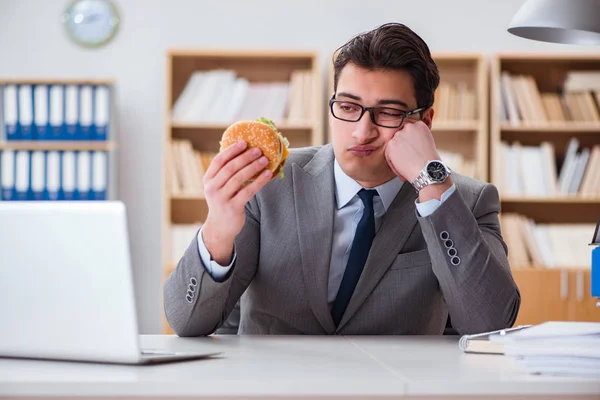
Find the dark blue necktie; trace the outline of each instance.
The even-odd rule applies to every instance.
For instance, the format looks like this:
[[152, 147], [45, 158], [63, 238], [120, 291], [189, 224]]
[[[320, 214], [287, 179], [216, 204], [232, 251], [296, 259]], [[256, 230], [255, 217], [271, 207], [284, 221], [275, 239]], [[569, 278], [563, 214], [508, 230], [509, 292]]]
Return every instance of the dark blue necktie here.
[[332, 308], [332, 316], [336, 326], [339, 324], [351, 298], [366, 262], [372, 242], [375, 235], [375, 224], [373, 204], [373, 197], [378, 194], [376, 190], [369, 190], [361, 189], [358, 194], [364, 205], [364, 209], [363, 214], [357, 226], [345, 271], [343, 277], [340, 287]]

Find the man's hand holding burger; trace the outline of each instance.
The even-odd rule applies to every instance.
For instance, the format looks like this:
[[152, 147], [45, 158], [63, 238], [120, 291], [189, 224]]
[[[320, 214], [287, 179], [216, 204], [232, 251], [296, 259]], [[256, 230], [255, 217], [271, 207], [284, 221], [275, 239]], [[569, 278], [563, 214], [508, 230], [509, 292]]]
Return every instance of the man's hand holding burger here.
[[265, 184], [278, 176], [283, 177], [283, 168], [288, 152], [288, 143], [277, 130], [272, 122], [265, 120], [243, 121], [233, 124], [224, 132], [221, 142], [221, 150], [211, 163], [205, 174], [203, 181], [205, 195], [208, 206], [208, 215], [202, 229], [202, 239], [213, 260], [222, 265], [230, 264], [233, 252], [235, 237], [239, 234], [245, 224], [245, 205]]

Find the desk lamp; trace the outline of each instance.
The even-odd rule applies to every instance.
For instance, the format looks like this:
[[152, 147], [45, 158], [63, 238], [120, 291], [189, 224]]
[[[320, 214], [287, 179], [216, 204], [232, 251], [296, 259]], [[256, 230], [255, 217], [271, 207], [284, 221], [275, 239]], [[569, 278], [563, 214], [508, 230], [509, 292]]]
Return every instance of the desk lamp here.
[[507, 31], [513, 34], [528, 39], [547, 42], [581, 45], [593, 45], [600, 44], [600, 0], [527, 0], [514, 16]]
[[[508, 32], [523, 38], [539, 41], [565, 44], [586, 45], [595, 45], [600, 44], [600, 0], [526, 0], [525, 2], [514, 16], [508, 27]], [[591, 282], [591, 295], [600, 299], [600, 219], [595, 230], [594, 236], [590, 245], [595, 247], [592, 251]], [[595, 305], [600, 308], [600, 301]]]

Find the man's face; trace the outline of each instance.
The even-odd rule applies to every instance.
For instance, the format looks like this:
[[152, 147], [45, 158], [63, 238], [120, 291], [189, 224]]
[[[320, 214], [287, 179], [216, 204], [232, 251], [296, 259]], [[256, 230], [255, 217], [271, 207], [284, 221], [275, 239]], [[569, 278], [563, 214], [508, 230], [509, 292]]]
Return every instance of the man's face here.
[[[330, 129], [335, 156], [343, 171], [349, 176], [365, 187], [372, 187], [380, 185], [395, 177], [385, 158], [385, 149], [387, 144], [393, 137], [398, 128], [386, 128], [376, 125], [372, 122], [370, 114], [366, 112], [358, 122], [343, 121], [333, 117], [330, 111], [329, 118]], [[349, 63], [342, 70], [339, 77], [335, 99], [357, 103], [365, 107], [374, 107], [379, 106], [404, 111], [409, 111], [417, 108], [417, 104], [412, 79], [409, 73], [405, 71], [394, 71], [368, 70]], [[409, 118], [418, 119], [420, 115], [416, 114]], [[403, 124], [409, 123], [408, 118]]]

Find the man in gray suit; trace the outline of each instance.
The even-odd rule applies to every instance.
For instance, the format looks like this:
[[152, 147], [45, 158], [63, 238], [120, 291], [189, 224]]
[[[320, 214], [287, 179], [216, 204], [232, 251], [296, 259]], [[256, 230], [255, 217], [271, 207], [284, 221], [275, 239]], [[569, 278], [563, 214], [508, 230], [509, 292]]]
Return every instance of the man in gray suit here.
[[521, 299], [509, 268], [506, 246], [501, 236], [498, 215], [500, 208], [496, 187], [452, 172], [440, 159], [430, 130], [434, 113], [432, 106], [440, 75], [427, 46], [419, 36], [402, 24], [387, 24], [353, 38], [341, 48], [335, 61], [335, 82], [329, 117], [332, 145], [293, 150], [286, 163], [284, 179], [270, 181], [271, 174], [265, 170], [251, 185], [242, 184], [265, 168], [265, 158], [241, 142], [218, 154], [203, 178], [209, 211], [207, 219], [164, 286], [165, 315], [178, 336], [209, 335], [221, 327], [241, 297], [240, 334], [442, 334], [449, 314], [454, 328], [461, 334], [492, 330], [513, 326]]

